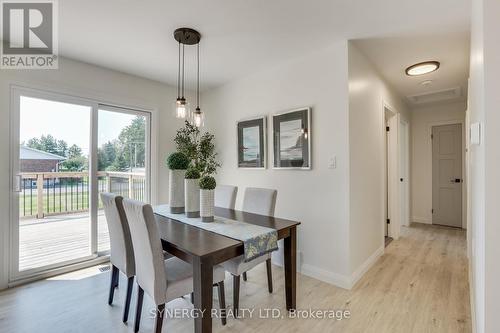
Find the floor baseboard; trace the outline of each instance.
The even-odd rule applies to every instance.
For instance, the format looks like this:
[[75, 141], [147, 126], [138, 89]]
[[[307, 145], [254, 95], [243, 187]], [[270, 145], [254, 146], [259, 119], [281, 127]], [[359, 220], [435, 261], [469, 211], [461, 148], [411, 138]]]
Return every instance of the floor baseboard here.
[[421, 223], [428, 224], [432, 224], [432, 221], [429, 219], [424, 217], [420, 217], [414, 216], [410, 218], [411, 222]]
[[355, 285], [362, 277], [377, 261], [384, 253], [385, 246], [384, 245], [380, 247], [368, 258], [368, 259], [357, 268], [351, 276], [350, 281], [350, 285], [348, 289], [352, 289]]

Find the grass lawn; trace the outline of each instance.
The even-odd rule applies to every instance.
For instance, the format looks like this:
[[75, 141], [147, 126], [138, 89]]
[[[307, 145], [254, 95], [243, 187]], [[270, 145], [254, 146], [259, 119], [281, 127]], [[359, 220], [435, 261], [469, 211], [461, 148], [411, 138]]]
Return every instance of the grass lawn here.
[[[78, 197], [76, 192], [71, 193], [57, 193], [48, 195], [44, 192], [44, 214], [50, 214], [62, 212], [62, 213], [80, 210], [85, 210], [89, 208], [89, 194], [87, 190], [83, 192], [78, 192]], [[19, 198], [19, 210], [20, 216], [33, 216], [37, 214], [37, 198], [36, 194], [29, 194], [23, 195], [21, 194]]]

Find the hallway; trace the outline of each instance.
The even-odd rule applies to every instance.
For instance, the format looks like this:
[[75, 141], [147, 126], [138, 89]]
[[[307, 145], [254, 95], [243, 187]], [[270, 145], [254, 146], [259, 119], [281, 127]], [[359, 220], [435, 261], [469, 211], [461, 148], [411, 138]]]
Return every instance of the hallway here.
[[351, 311], [358, 319], [343, 323], [347, 332], [471, 332], [471, 326], [468, 275], [466, 248], [466, 234], [463, 230], [424, 224], [412, 223], [410, 227], [402, 227], [401, 238], [390, 243], [386, 250], [385, 254], [355, 287], [349, 300]]

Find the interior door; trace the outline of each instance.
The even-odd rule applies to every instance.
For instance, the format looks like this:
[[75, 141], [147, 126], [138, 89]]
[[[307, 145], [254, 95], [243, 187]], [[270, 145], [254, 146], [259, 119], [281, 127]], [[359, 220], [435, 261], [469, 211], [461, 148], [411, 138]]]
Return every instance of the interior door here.
[[433, 216], [433, 224], [443, 225], [462, 228], [462, 124], [452, 124], [450, 125], [436, 126], [432, 127], [432, 180], [433, 184], [432, 188]]
[[390, 204], [389, 206], [390, 201], [389, 192], [390, 185], [389, 178], [389, 168], [390, 164], [389, 153], [389, 129], [390, 129], [388, 120], [386, 118], [385, 127], [386, 125], [385, 138], [385, 183], [386, 181], [385, 188], [385, 215], [384, 234], [385, 238], [389, 236], [390, 209]]
[[400, 176], [399, 180], [400, 184], [400, 203], [401, 207], [400, 210], [401, 218], [400, 216], [401, 225], [409, 226], [409, 158], [409, 124], [405, 121], [401, 120], [399, 130], [399, 172]]

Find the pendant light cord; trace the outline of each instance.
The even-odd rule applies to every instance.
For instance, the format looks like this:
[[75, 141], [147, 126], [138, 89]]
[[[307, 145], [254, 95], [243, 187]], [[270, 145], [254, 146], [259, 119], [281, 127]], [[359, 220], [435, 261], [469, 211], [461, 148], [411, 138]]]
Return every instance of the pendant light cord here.
[[180, 97], [180, 75], [181, 57], [181, 44], [179, 40], [178, 47], [178, 80], [177, 80], [178, 100]]
[[197, 107], [199, 110], [200, 91], [199, 93], [200, 87], [200, 51], [199, 42], [197, 45]]
[[184, 98], [184, 80], [185, 82], [184, 76], [185, 58], [185, 48], [183, 43], [182, 46], [182, 98]]

